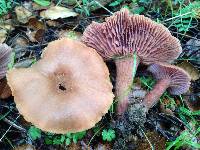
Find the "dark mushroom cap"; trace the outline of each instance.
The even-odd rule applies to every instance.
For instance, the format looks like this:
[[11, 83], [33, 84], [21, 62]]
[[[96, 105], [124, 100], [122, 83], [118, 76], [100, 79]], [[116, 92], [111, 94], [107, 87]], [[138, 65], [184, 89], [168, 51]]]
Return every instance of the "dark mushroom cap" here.
[[150, 64], [154, 62], [170, 62], [177, 58], [182, 51], [180, 43], [178, 39], [172, 36], [167, 28], [161, 24], [155, 22], [148, 18], [141, 15], [130, 15], [128, 9], [124, 9], [121, 11], [117, 12], [112, 16], [105, 19], [107, 20], [103, 23], [94, 22], [87, 27], [83, 34], [82, 41], [88, 46], [96, 49], [99, 54], [106, 59], [110, 59], [114, 57], [128, 56], [136, 52], [142, 62], [146, 64]]
[[153, 64], [149, 66], [147, 70], [152, 73], [152, 74], [156, 80], [167, 79], [170, 81], [169, 88], [168, 86], [168, 91], [173, 95], [177, 95], [182, 94], [188, 91], [190, 85], [190, 81], [191, 79], [188, 73], [182, 69], [178, 67], [171, 65], [159, 63], [160, 64]]
[[6, 76], [7, 68], [9, 67], [7, 67], [11, 59], [11, 56], [12, 48], [10, 47], [6, 44], [0, 44], [0, 79], [4, 78]]
[[102, 59], [95, 50], [84, 45], [83, 43], [64, 38], [63, 39], [57, 40], [50, 43], [43, 53], [43, 58], [41, 59], [30, 68], [22, 68], [9, 70], [7, 74], [8, 83], [11, 88], [17, 108], [27, 121], [32, 123], [39, 128], [45, 131], [57, 133], [77, 132], [89, 129], [95, 125], [109, 109], [113, 100], [112, 85], [110, 81], [108, 69]]

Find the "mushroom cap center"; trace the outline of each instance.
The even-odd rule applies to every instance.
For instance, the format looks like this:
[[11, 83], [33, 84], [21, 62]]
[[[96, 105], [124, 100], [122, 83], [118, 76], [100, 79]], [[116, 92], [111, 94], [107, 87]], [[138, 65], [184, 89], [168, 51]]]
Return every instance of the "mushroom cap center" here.
[[53, 74], [49, 76], [49, 77], [52, 82], [52, 86], [54, 91], [55, 89], [56, 93], [61, 94], [66, 94], [70, 92], [70, 93], [73, 92], [75, 84], [73, 84], [73, 79], [71, 71], [69, 69], [65, 69], [67, 68], [66, 66], [64, 71], [64, 69], [60, 69], [53, 72]]
[[72, 88], [68, 86], [70, 85], [66, 83], [66, 74], [64, 73], [59, 73], [61, 74], [56, 74], [54, 75], [55, 77], [56, 90], [59, 92], [67, 92], [65, 91], [71, 89]]

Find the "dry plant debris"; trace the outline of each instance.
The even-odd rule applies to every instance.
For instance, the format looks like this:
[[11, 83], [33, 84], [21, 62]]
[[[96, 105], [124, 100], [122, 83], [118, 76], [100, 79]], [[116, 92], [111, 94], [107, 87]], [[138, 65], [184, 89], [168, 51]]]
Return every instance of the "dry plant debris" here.
[[61, 18], [74, 17], [78, 15], [77, 13], [68, 8], [63, 7], [59, 6], [53, 6], [49, 8], [48, 9], [41, 12], [40, 15], [42, 18], [54, 20], [55, 19]]

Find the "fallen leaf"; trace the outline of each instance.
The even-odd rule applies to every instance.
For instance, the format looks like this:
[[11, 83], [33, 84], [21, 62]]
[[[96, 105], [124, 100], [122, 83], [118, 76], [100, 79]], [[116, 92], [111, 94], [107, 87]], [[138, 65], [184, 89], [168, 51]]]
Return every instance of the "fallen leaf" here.
[[45, 30], [41, 29], [37, 30], [34, 37], [35, 37], [36, 41], [41, 42], [43, 39], [45, 34]]
[[35, 149], [32, 145], [26, 144], [19, 146], [14, 149], [15, 150], [35, 150]]
[[[45, 10], [48, 9], [49, 6], [43, 6], [38, 4], [34, 2], [32, 4], [32, 9], [35, 11], [41, 10]], [[50, 5], [55, 5], [53, 3]]]
[[60, 18], [64, 18], [73, 17], [77, 16], [78, 14], [71, 9], [65, 8], [66, 7], [57, 6], [53, 6], [46, 10], [41, 12], [40, 15], [42, 17], [46, 19], [50, 19], [52, 20]]
[[21, 23], [27, 23], [29, 18], [32, 16], [32, 13], [28, 10], [22, 6], [19, 6], [15, 7], [15, 12], [17, 16], [18, 21]]
[[28, 45], [28, 41], [25, 37], [21, 36], [19, 36], [14, 39], [13, 40], [12, 45], [14, 48], [25, 47]]
[[36, 41], [35, 36], [37, 31], [35, 31], [27, 30], [26, 34], [30, 41], [33, 42], [37, 42], [37, 39]]
[[48, 20], [47, 19], [46, 24], [51, 27], [55, 27], [59, 25], [59, 22], [52, 20]]
[[76, 1], [78, 0], [63, 0], [62, 3], [68, 5], [72, 5], [70, 6], [75, 5], [76, 5], [78, 1], [79, 4], [80, 2], [80, 0]]
[[3, 43], [5, 40], [7, 35], [7, 31], [4, 29], [0, 29], [0, 43]]
[[4, 20], [0, 22], [0, 28], [3, 29], [8, 30], [12, 30], [13, 28], [12, 24], [12, 20], [10, 19], [6, 19], [8, 20]]
[[198, 92], [195, 96], [195, 94], [190, 96], [184, 96], [184, 101], [188, 107], [191, 111], [196, 111], [200, 110], [200, 95], [199, 97]]
[[33, 30], [45, 29], [45, 27], [44, 23], [35, 18], [30, 18], [28, 22], [30, 28], [35, 29]]
[[177, 64], [177, 66], [183, 69], [191, 76], [191, 80], [195, 80], [199, 79], [200, 75], [200, 74], [197, 68], [196, 68], [190, 63], [186, 61], [183, 62], [179, 64]]
[[51, 1], [47, 0], [33, 0], [34, 2], [40, 5], [46, 7], [44, 6], [49, 6], [51, 3]]
[[0, 43], [3, 43], [5, 40], [7, 36], [8, 31], [14, 30], [13, 29], [13, 28], [12, 24], [11, 19], [6, 19], [8, 20], [4, 20], [0, 22]]

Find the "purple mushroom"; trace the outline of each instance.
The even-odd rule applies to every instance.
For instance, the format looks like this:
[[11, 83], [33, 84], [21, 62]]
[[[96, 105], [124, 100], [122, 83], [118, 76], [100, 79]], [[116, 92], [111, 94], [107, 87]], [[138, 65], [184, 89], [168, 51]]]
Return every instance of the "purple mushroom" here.
[[148, 110], [152, 107], [157, 103], [159, 99], [166, 90], [167, 88], [169, 92], [169, 93], [173, 95], [179, 95], [184, 93], [188, 91], [190, 85], [190, 81], [191, 79], [187, 72], [180, 68], [172, 65], [164, 64], [160, 63], [158, 64], [153, 64], [149, 66], [147, 70], [152, 73], [153, 77], [157, 80], [157, 82], [153, 88], [145, 97], [143, 103], [147, 110]]
[[12, 48], [10, 47], [6, 44], [0, 44], [0, 79], [4, 78], [6, 75], [6, 74], [8, 67], [7, 68], [9, 61], [10, 63], [11, 56]]
[[[133, 67], [134, 65], [136, 70], [139, 63], [150, 64], [160, 62], [168, 63], [172, 61], [178, 57], [182, 50], [178, 39], [172, 36], [167, 28], [161, 24], [155, 22], [148, 18], [141, 15], [135, 15], [129, 14], [129, 12], [126, 8], [121, 11], [116, 12], [113, 16], [106, 18], [105, 22], [101, 23], [94, 22], [87, 27], [83, 34], [82, 41], [88, 46], [96, 49], [99, 54], [106, 60], [114, 59], [117, 71], [116, 84], [116, 95], [118, 102], [117, 110], [118, 114], [122, 114], [126, 110], [128, 103], [128, 94], [127, 89], [132, 85], [133, 79]], [[134, 60], [133, 55], [138, 57]]]

